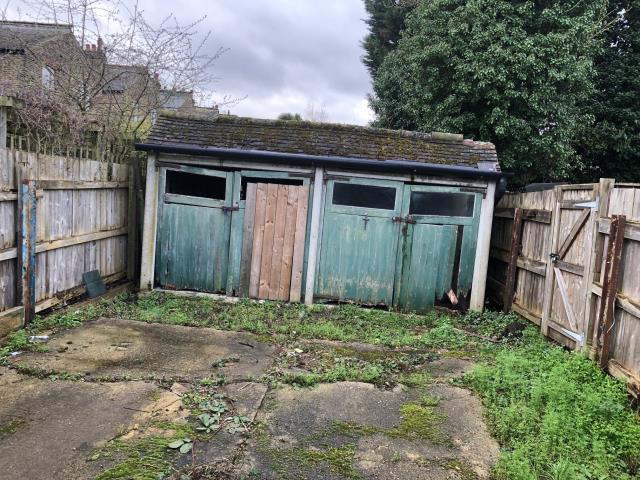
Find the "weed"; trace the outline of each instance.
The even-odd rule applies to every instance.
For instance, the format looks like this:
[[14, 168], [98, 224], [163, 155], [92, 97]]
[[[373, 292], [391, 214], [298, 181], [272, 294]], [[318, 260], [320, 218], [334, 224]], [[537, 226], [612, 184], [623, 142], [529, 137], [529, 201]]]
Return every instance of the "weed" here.
[[428, 401], [426, 404], [422, 402], [414, 402], [403, 405], [400, 409], [402, 419], [399, 426], [386, 432], [387, 435], [393, 438], [404, 438], [412, 440], [428, 440], [434, 443], [442, 444], [448, 442], [448, 438], [441, 432], [438, 426], [443, 420], [443, 416], [435, 412], [432, 405]]
[[[153, 427], [173, 431], [175, 436], [171, 438], [151, 436], [130, 440], [126, 440], [118, 438], [111, 441], [92, 455], [89, 459], [93, 461], [103, 458], [115, 458], [118, 463], [97, 475], [95, 480], [111, 480], [120, 479], [143, 480], [155, 480], [159, 478], [164, 478], [173, 471], [173, 462], [178, 451], [187, 452], [186, 444], [193, 444], [194, 432], [190, 426], [185, 424], [161, 423], [152, 423]], [[176, 447], [177, 442], [182, 442]]]
[[9, 423], [0, 424], [0, 439], [8, 436], [13, 434], [20, 428], [26, 425], [28, 423], [22, 419], [18, 419], [14, 420], [7, 422]]
[[262, 424], [256, 431], [258, 453], [268, 459], [270, 468], [274, 471], [277, 477], [284, 480], [304, 478], [308, 478], [312, 472], [317, 476], [319, 472], [327, 472], [331, 476], [338, 476], [347, 480], [358, 480], [362, 478], [360, 474], [353, 464], [356, 447], [352, 444], [320, 448], [302, 445], [286, 448], [276, 448], [271, 446], [266, 430]]
[[624, 384], [600, 372], [596, 365], [582, 354], [567, 352], [543, 339], [533, 328], [528, 328], [517, 346], [504, 345], [493, 348], [491, 358], [465, 376], [465, 382], [480, 394], [487, 409], [492, 431], [505, 448], [498, 461], [495, 474], [497, 479], [533, 480], [538, 478], [563, 479], [624, 479], [637, 478], [635, 467], [640, 457], [640, 421], [629, 408]]
[[431, 382], [432, 378], [427, 372], [423, 371], [417, 371], [413, 372], [402, 372], [398, 377], [397, 382], [409, 387], [414, 388], [423, 388]]

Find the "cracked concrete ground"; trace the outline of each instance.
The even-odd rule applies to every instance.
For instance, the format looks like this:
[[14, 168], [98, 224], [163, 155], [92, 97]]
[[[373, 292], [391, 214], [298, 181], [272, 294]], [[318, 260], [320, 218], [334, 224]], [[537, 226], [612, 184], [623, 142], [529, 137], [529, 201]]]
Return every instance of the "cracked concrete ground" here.
[[[448, 381], [473, 366], [471, 362], [455, 358], [420, 357], [421, 365], [411, 366], [429, 374], [430, 384], [412, 388], [386, 382], [384, 388], [355, 380], [321, 384], [311, 389], [274, 385], [273, 367], [291, 354], [291, 345], [277, 345], [247, 333], [103, 319], [54, 335], [48, 343], [48, 352], [23, 354], [13, 358], [8, 368], [0, 367], [0, 471], [9, 478], [42, 479], [93, 479], [123, 458], [96, 457], [95, 453], [114, 439], [128, 441], [152, 435], [171, 435], [172, 431], [158, 427], [159, 422], [178, 424], [193, 422], [193, 415], [184, 402], [184, 394], [202, 388], [202, 379], [218, 379], [222, 374], [228, 384], [211, 387], [228, 399], [235, 415], [242, 415], [255, 423], [250, 434], [232, 435], [221, 430], [206, 441], [197, 442], [192, 453], [173, 458], [176, 469], [197, 463], [199, 478], [255, 478], [486, 479], [499, 451], [483, 423], [481, 404], [469, 391], [450, 385]], [[383, 358], [387, 353], [397, 360], [397, 352], [365, 344], [305, 341], [298, 346], [307, 351], [304, 364], [295, 367], [302, 372], [316, 365], [313, 357], [325, 359], [341, 351], [361, 352], [373, 358]], [[420, 428], [429, 428], [427, 437], [416, 437], [402, 426], [411, 419], [407, 404], [422, 414]]]

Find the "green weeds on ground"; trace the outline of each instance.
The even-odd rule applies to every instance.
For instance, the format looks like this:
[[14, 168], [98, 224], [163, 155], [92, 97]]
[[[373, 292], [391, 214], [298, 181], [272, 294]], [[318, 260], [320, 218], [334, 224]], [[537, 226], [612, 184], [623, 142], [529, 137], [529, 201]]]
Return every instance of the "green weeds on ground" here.
[[[153, 293], [140, 297], [126, 295], [80, 310], [68, 310], [37, 319], [29, 329], [13, 333], [0, 350], [0, 361], [14, 350], [45, 349], [44, 345], [28, 342], [28, 336], [41, 332], [75, 327], [85, 321], [101, 317], [115, 317], [141, 321], [252, 332], [285, 343], [307, 338], [363, 342], [390, 347], [408, 347], [440, 355], [473, 356], [480, 364], [459, 383], [473, 389], [483, 399], [491, 429], [503, 447], [494, 474], [496, 480], [607, 480], [640, 478], [640, 421], [629, 405], [624, 385], [601, 372], [594, 363], [583, 355], [566, 351], [541, 337], [532, 326], [520, 330], [516, 338], [509, 338], [506, 325], [518, 320], [516, 316], [489, 312], [458, 317], [435, 312], [425, 316], [401, 314], [346, 305], [330, 308], [248, 301], [226, 303], [207, 298], [188, 298], [162, 293]], [[355, 379], [376, 383], [385, 376], [391, 363], [384, 355], [365, 359], [341, 351], [333, 362], [318, 365], [307, 373], [284, 373], [287, 384], [310, 385], [320, 382]], [[309, 469], [322, 464], [334, 472], [356, 478], [350, 462], [353, 452], [347, 444], [341, 449], [319, 452], [302, 450], [289, 452], [292, 460], [300, 461]], [[407, 435], [420, 431], [428, 437], [437, 418], [432, 404], [414, 403], [404, 407], [404, 416], [418, 423], [407, 428]], [[412, 386], [424, 386], [429, 380], [410, 369], [396, 373]], [[130, 451], [132, 462], [139, 458], [154, 459], [153, 454]], [[166, 468], [164, 457], [157, 469]]]
[[486, 407], [491, 429], [504, 448], [495, 469], [495, 477], [499, 480], [527, 480], [540, 479], [565, 480], [626, 479], [639, 478], [640, 444], [640, 423], [637, 415], [630, 409], [625, 386], [620, 382], [602, 373], [593, 362], [581, 354], [568, 352], [544, 339], [531, 327], [524, 331], [523, 339], [515, 345], [492, 348], [486, 360], [464, 378], [464, 382], [481, 396]]

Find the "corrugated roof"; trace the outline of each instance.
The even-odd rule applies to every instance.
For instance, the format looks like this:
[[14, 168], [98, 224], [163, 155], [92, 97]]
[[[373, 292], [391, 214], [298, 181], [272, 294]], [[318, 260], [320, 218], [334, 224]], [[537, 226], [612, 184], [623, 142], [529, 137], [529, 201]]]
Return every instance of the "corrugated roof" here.
[[179, 145], [205, 148], [209, 147], [343, 157], [372, 160], [402, 160], [433, 164], [476, 166], [479, 161], [498, 162], [493, 143], [464, 140], [462, 135], [439, 133], [427, 133], [397, 130], [391, 130], [340, 124], [258, 119], [221, 115], [214, 119], [206, 119], [176, 114], [163, 113], [158, 118], [145, 143], [159, 145]]
[[71, 25], [65, 24], [57, 24], [30, 22], [8, 21], [0, 21], [0, 49], [7, 50], [17, 50], [43, 43], [61, 35], [72, 34], [72, 29]]

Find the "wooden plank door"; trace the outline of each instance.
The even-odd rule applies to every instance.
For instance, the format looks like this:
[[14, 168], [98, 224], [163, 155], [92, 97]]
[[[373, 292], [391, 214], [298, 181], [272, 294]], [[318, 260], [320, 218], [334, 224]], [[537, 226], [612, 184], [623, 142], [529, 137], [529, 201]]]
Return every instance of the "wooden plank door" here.
[[596, 214], [598, 206], [596, 188], [592, 185], [556, 186], [556, 202], [552, 223], [553, 234], [545, 288], [545, 303], [543, 309], [542, 332], [572, 348], [579, 349], [584, 345], [588, 327], [586, 319], [588, 315], [585, 311], [591, 282], [587, 275], [590, 268], [592, 252], [592, 239], [594, 234]]
[[396, 284], [395, 303], [400, 309], [423, 312], [430, 310], [437, 299], [456, 304], [465, 302], [471, 289], [479, 213], [481, 204], [481, 193], [461, 192], [459, 188], [430, 186], [406, 185], [404, 188], [402, 214], [397, 220], [403, 224], [400, 231], [401, 247], [398, 254], [398, 264], [402, 268], [398, 270]]
[[335, 180], [329, 180], [327, 184], [316, 289], [316, 297], [335, 300], [346, 300], [364, 304], [377, 304], [392, 305], [400, 224], [394, 220], [400, 213], [403, 186], [402, 182], [350, 178]]
[[306, 236], [307, 210], [309, 190], [307, 186], [284, 185], [273, 183], [249, 183], [247, 187], [243, 232], [243, 239], [240, 275], [240, 295], [254, 298], [285, 301], [299, 301], [301, 296], [302, 276]]
[[157, 256], [156, 261], [156, 278], [161, 287], [173, 289], [184, 289], [211, 292], [224, 292], [226, 288], [229, 251], [232, 181], [232, 174], [228, 173], [192, 167], [177, 167], [175, 168], [163, 168], [161, 172], [161, 203], [159, 211]]

